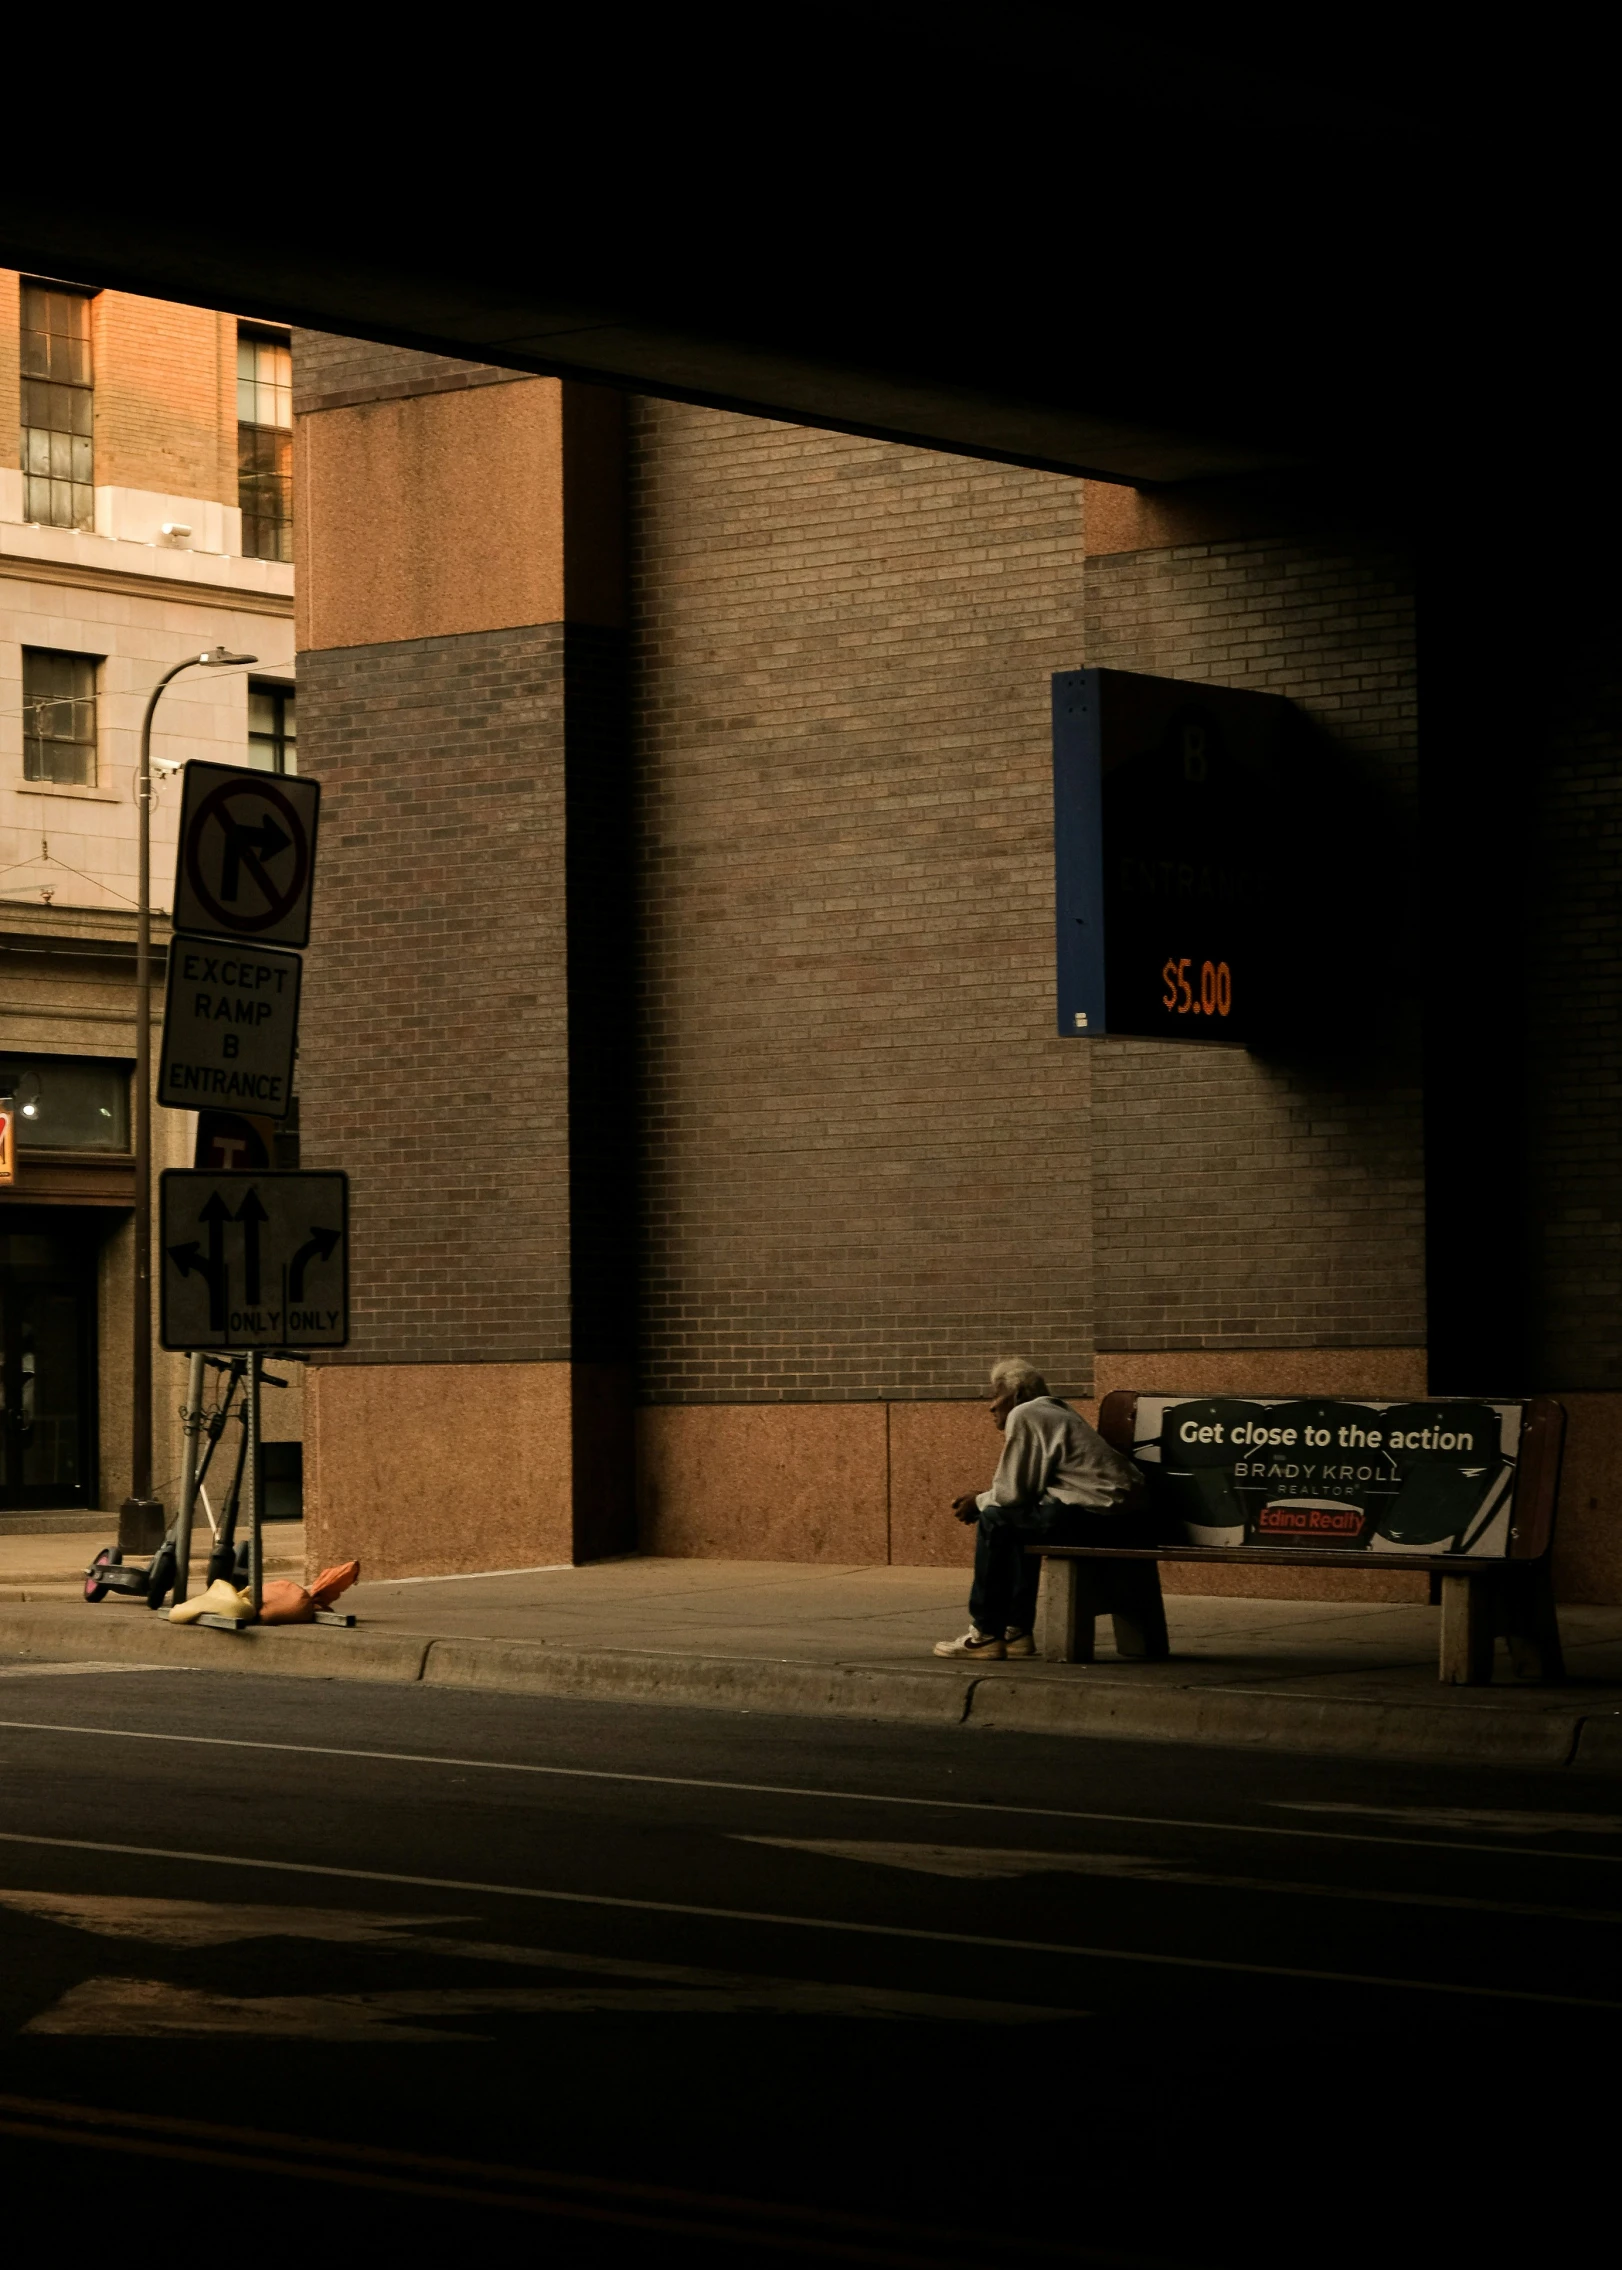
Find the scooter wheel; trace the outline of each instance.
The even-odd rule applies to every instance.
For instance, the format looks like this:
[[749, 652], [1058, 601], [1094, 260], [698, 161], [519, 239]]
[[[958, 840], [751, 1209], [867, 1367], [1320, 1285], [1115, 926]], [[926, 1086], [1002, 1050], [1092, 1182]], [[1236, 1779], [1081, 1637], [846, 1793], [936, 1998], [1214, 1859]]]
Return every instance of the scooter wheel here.
[[158, 1609], [175, 1585], [177, 1568], [177, 1552], [173, 1543], [166, 1539], [158, 1548], [149, 1565], [144, 1598], [149, 1609]]
[[84, 1583], [84, 1599], [91, 1604], [98, 1603], [106, 1597], [108, 1586], [99, 1579], [98, 1572], [103, 1568], [115, 1564], [119, 1558], [116, 1548], [103, 1548], [94, 1558], [90, 1568], [86, 1572]]

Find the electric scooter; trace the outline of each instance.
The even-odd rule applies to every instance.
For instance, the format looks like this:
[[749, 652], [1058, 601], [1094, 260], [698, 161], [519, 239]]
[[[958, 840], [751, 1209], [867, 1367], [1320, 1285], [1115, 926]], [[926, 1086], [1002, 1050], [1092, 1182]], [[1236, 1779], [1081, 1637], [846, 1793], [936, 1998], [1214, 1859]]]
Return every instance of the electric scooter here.
[[[205, 1580], [211, 1583], [222, 1577], [240, 1587], [248, 1581], [249, 1543], [236, 1543], [236, 1529], [243, 1491], [247, 1448], [246, 1399], [236, 1413], [241, 1432], [231, 1486], [216, 1522], [206, 1491], [206, 1477], [230, 1417], [232, 1404], [247, 1375], [247, 1359], [240, 1356], [224, 1359], [207, 1356], [201, 1362], [228, 1375], [223, 1400], [201, 1425], [208, 1440], [195, 1474], [182, 1487], [182, 1506], [147, 1565], [124, 1564], [121, 1546], [102, 1548], [85, 1574], [84, 1598], [97, 1604], [111, 1591], [142, 1599], [156, 1611], [176, 1588], [178, 1572], [178, 1538], [183, 1518], [189, 1531], [187, 1487], [202, 1502], [214, 1539]], [[264, 1382], [280, 1388], [287, 1382], [261, 1372]]]

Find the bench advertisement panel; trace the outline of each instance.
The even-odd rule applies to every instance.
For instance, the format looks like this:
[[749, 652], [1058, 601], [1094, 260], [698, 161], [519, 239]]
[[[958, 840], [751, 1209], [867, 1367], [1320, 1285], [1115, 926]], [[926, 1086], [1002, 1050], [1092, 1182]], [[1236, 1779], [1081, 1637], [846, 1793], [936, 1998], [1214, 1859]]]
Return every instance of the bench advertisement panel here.
[[1152, 1499], [1166, 1523], [1165, 1538], [1208, 1547], [1307, 1547], [1501, 1558], [1511, 1549], [1511, 1518], [1525, 1407], [1519, 1402], [1310, 1399], [1176, 1398], [1141, 1394], [1136, 1402], [1133, 1453], [1148, 1479]]

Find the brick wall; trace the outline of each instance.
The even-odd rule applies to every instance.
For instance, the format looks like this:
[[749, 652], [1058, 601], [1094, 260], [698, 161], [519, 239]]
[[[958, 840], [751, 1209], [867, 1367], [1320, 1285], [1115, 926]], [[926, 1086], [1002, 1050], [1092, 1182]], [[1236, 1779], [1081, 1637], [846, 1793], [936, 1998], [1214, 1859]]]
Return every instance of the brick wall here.
[[[1413, 585], [1406, 558], [1386, 544], [1354, 535], [1191, 544], [1088, 558], [1088, 663], [1282, 693], [1297, 703], [1311, 727], [1308, 762], [1346, 766], [1383, 805], [1389, 861], [1367, 884], [1386, 952], [1363, 1027], [1271, 1056], [1159, 1043], [1108, 1042], [1095, 1051], [1093, 1133], [1099, 1346], [1119, 1349], [1416, 1345], [1425, 1341], [1422, 1098], [1416, 986], [1397, 872], [1407, 860], [1417, 787]], [[1315, 897], [1310, 871], [1280, 917], [1300, 924], [1302, 951], [1310, 953]]]
[[0, 465], [13, 469], [20, 465], [20, 279], [19, 272], [0, 268]]
[[1085, 1391], [1092, 1363], [1087, 1051], [1053, 1036], [1049, 673], [1080, 660], [1082, 553], [1075, 482], [690, 408], [639, 403], [632, 418], [633, 710], [640, 797], [643, 1039], [643, 1394], [666, 1404], [977, 1395], [990, 1355], [1030, 1347], [1067, 1386]]
[[553, 624], [302, 654], [299, 667], [301, 760], [323, 784], [320, 881], [306, 984], [300, 1076], [304, 1163], [347, 1167], [353, 1177], [354, 1326], [349, 1363], [564, 1359], [569, 1353], [568, 1039], [565, 990], [564, 629]]
[[1525, 1007], [1526, 1071], [1522, 1087], [1527, 1121], [1529, 1370], [1538, 1385], [1557, 1390], [1615, 1390], [1622, 1385], [1622, 906], [1616, 867], [1622, 838], [1622, 770], [1617, 766], [1622, 697], [1611, 623], [1585, 622], [1615, 578], [1603, 568], [1579, 602], [1563, 613], [1547, 651], [1561, 656], [1562, 670], [1537, 679], [1537, 716], [1522, 752], [1516, 882], [1533, 909], [1527, 922]]
[[236, 505], [238, 501], [234, 367], [235, 319], [214, 312], [106, 290], [91, 303], [95, 369], [95, 482], [103, 486], [121, 486]]

